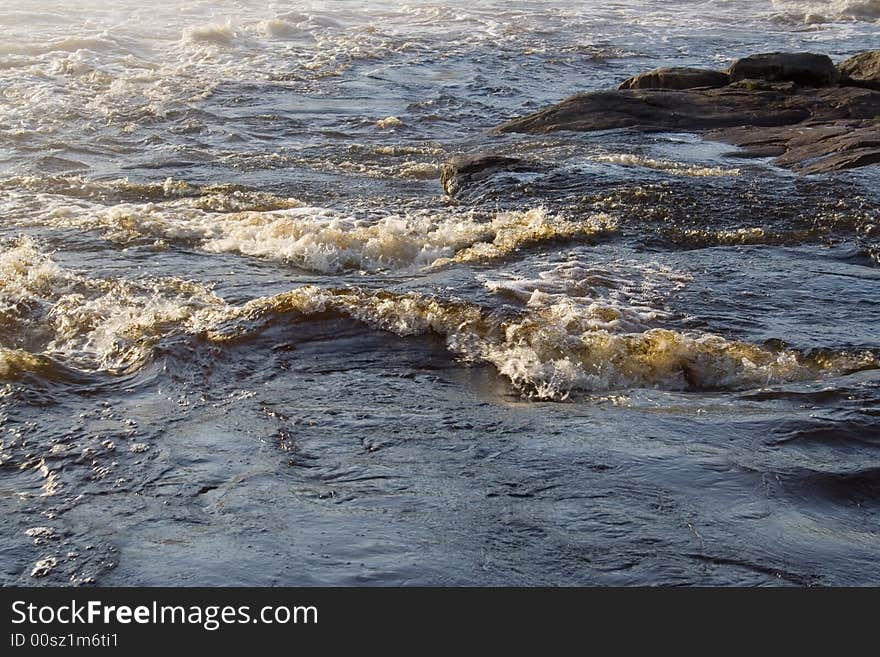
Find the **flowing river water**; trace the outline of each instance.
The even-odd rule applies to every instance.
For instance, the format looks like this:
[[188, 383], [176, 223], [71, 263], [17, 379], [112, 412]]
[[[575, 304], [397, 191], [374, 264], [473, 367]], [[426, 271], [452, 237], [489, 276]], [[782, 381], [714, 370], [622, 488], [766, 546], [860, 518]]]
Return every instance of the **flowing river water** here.
[[[612, 87], [632, 74], [664, 64], [725, 68], [733, 58], [756, 52], [809, 49], [839, 60], [880, 44], [878, 2], [536, 2], [259, 2], [247, 0], [0, 2], [0, 511], [0, 584], [259, 585], [880, 584], [880, 172], [874, 167], [835, 176], [801, 177], [692, 135], [612, 131], [593, 134], [493, 135], [490, 128], [580, 91]], [[450, 199], [438, 184], [439, 165], [453, 155], [484, 150], [548, 163], [546, 171], [495, 177]]]

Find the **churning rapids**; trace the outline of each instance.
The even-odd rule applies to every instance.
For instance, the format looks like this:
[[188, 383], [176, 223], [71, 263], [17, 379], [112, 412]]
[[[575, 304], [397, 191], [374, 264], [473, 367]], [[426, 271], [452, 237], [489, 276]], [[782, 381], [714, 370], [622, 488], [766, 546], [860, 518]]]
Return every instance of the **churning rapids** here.
[[[836, 175], [800, 176], [686, 133], [492, 134], [489, 129], [580, 91], [607, 88], [654, 66], [725, 67], [735, 56], [778, 50], [825, 52], [836, 61], [878, 46], [880, 3], [725, 0], [677, 2], [259, 2], [255, 0], [0, 2], [0, 506], [0, 584], [196, 585], [880, 584], [880, 172], [876, 166]], [[482, 150], [554, 164], [552, 170], [501, 175], [454, 198], [442, 193], [438, 166], [454, 155]]]

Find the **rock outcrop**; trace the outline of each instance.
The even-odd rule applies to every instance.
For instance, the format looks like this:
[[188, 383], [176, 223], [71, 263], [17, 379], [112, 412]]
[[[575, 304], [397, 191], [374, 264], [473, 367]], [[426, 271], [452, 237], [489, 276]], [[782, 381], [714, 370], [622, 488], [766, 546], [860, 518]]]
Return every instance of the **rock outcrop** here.
[[839, 67], [843, 80], [847, 84], [880, 90], [880, 49], [861, 53], [844, 61]]
[[880, 126], [857, 120], [840, 120], [831, 122], [806, 122], [799, 125], [757, 129], [750, 127], [731, 128], [707, 133], [707, 138], [742, 146], [742, 155], [761, 157], [772, 156], [776, 165], [792, 169], [800, 173], [809, 174], [850, 169], [880, 163]]
[[[590, 131], [625, 128], [646, 131], [682, 131], [706, 133], [710, 138], [742, 146], [744, 155], [776, 157], [775, 164], [806, 173], [834, 171], [874, 164], [880, 161], [880, 90], [869, 88], [877, 61], [873, 53], [865, 53], [844, 63], [840, 73], [825, 55], [772, 53], [740, 59], [730, 67], [731, 83], [713, 88], [635, 88], [636, 76], [628, 88], [579, 94], [534, 114], [513, 120], [497, 128], [499, 132], [545, 133], [559, 130]], [[863, 76], [857, 86], [850, 84], [855, 75]], [[656, 77], [657, 70], [645, 75]]]
[[753, 55], [736, 60], [727, 71], [733, 81], [748, 79], [755, 79], [773, 82], [784, 82], [789, 81], [799, 85], [822, 87], [834, 85], [839, 81], [840, 73], [828, 56], [810, 53], [764, 53]]
[[466, 155], [454, 157], [441, 166], [440, 179], [446, 193], [452, 196], [456, 195], [461, 189], [472, 184], [489, 178], [501, 172], [508, 172], [512, 173], [534, 171], [537, 166], [519, 158], [490, 154], [481, 153], [473, 155]]
[[730, 83], [730, 76], [725, 72], [706, 69], [679, 67], [659, 68], [632, 77], [621, 83], [618, 89], [675, 89], [712, 88], [724, 86]]
[[873, 119], [880, 109], [880, 92], [854, 87], [812, 88], [796, 89], [783, 85], [764, 84], [753, 88], [736, 85], [713, 89], [675, 90], [652, 90], [648, 89], [590, 92], [571, 97], [554, 106], [531, 115], [510, 121], [496, 129], [501, 132], [547, 133], [559, 130], [592, 131], [619, 128], [635, 128], [645, 131], [681, 130], [694, 131], [745, 125], [761, 127], [792, 125], [806, 120], [827, 121], [842, 119]]

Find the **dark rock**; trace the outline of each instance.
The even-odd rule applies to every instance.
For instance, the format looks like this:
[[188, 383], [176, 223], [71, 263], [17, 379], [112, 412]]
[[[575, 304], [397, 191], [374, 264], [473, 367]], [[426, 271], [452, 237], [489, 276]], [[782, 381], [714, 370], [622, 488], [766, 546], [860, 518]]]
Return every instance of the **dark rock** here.
[[758, 79], [745, 79], [733, 82], [729, 85], [731, 89], [737, 89], [747, 91], [774, 91], [788, 94], [795, 93], [797, 85], [793, 82], [789, 81], [781, 82], [774, 82]]
[[880, 113], [880, 93], [855, 87], [805, 88], [792, 93], [787, 87], [750, 89], [732, 85], [715, 89], [673, 90], [623, 90], [590, 92], [571, 97], [556, 105], [531, 115], [513, 120], [496, 129], [501, 132], [547, 133], [559, 130], [590, 131], [623, 128], [634, 128], [646, 131], [661, 131], [668, 130], [695, 131], [744, 125], [759, 126], [780, 126], [796, 124], [806, 120], [826, 121], [851, 118], [872, 119]]
[[840, 83], [880, 90], [880, 49], [861, 53], [844, 61], [839, 67], [842, 78]]
[[820, 87], [834, 85], [839, 81], [840, 73], [828, 56], [810, 53], [764, 53], [749, 56], [735, 61], [730, 67], [728, 71], [732, 80], [755, 79], [771, 81], [790, 81], [799, 85]]
[[682, 90], [636, 89], [592, 92], [573, 96], [550, 108], [509, 122], [496, 129], [501, 132], [545, 133], [560, 130], [587, 131], [626, 128], [648, 131], [672, 131], [709, 132], [710, 138], [742, 146], [744, 156], [776, 157], [777, 164], [805, 173], [816, 173], [846, 169], [878, 163], [880, 156], [880, 91], [850, 86], [820, 87], [799, 86], [792, 81], [743, 80], [724, 87]]
[[880, 163], [880, 122], [859, 120], [841, 120], [833, 122], [819, 123], [808, 122], [792, 126], [763, 128], [741, 127], [706, 133], [708, 138], [733, 144], [743, 147], [746, 155], [776, 157], [774, 163], [780, 166], [791, 168], [801, 173], [809, 174], [843, 170]]
[[724, 72], [706, 69], [679, 67], [660, 68], [631, 77], [619, 85], [618, 89], [687, 89], [707, 87], [712, 88], [724, 86], [730, 82], [730, 76]]
[[446, 193], [452, 196], [456, 195], [462, 188], [473, 183], [481, 181], [501, 172], [519, 172], [532, 171], [536, 169], [535, 165], [519, 158], [488, 154], [473, 154], [454, 157], [442, 165], [440, 179]]

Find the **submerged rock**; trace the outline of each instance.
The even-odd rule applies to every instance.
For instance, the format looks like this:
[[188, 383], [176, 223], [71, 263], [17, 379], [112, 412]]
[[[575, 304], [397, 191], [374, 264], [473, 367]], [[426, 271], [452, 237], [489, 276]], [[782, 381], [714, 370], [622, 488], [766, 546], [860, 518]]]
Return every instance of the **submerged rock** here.
[[453, 196], [466, 186], [481, 181], [501, 172], [519, 172], [532, 171], [536, 169], [536, 165], [519, 158], [490, 154], [480, 153], [480, 154], [457, 156], [452, 158], [441, 166], [440, 179], [446, 193]]
[[659, 68], [631, 77], [619, 85], [618, 89], [688, 89], [706, 87], [712, 88], [724, 86], [730, 83], [730, 76], [725, 72], [706, 69], [679, 67]]
[[736, 60], [727, 70], [732, 80], [755, 79], [778, 82], [790, 81], [800, 85], [820, 87], [834, 85], [839, 81], [840, 73], [828, 56], [814, 53], [776, 53], [756, 54]]
[[[776, 156], [776, 164], [809, 174], [859, 167], [880, 162], [880, 91], [861, 85], [835, 84], [841, 75], [825, 55], [772, 53], [739, 59], [730, 69], [732, 83], [714, 88], [642, 88], [634, 85], [649, 84], [658, 71], [649, 72], [643, 84], [637, 76], [624, 83], [627, 88], [578, 94], [539, 112], [510, 121], [495, 129], [499, 132], [545, 133], [559, 130], [590, 131], [626, 128], [644, 131], [671, 131], [708, 132], [711, 138], [742, 146], [746, 156]], [[876, 63], [876, 51], [844, 62], [847, 75], [862, 75], [870, 82]]]
[[842, 83], [880, 90], [880, 49], [861, 53], [844, 61], [839, 67], [842, 78]]

